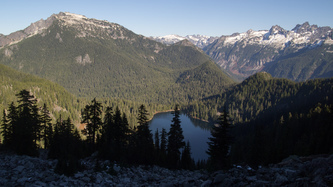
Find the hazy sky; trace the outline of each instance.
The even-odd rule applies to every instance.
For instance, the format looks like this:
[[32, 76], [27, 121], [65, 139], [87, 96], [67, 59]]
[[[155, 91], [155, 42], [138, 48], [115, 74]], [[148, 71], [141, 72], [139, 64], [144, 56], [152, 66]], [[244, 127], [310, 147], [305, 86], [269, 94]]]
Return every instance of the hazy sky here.
[[166, 0], [107, 0], [103, 1], [97, 0], [0, 0], [0, 33], [7, 35], [12, 32], [26, 28], [33, 22], [46, 18], [55, 13], [64, 12], [68, 12], [85, 15], [86, 17], [99, 19], [120, 24], [136, 33], [146, 36], [162, 36], [170, 34], [186, 35], [199, 34], [213, 36], [229, 35], [236, 32], [244, 32], [250, 29], [255, 30], [268, 30], [274, 25], [278, 25], [285, 29], [290, 30], [296, 26], [296, 24], [301, 24], [307, 21], [311, 24], [315, 24], [319, 26], [328, 26], [333, 27], [333, 0], [276, 0], [274, 1], [266, 0]]

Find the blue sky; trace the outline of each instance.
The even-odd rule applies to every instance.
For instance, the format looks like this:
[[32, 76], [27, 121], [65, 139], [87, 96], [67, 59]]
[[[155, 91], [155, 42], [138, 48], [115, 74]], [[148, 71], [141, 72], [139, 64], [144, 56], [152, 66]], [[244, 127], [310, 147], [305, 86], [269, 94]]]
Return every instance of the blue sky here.
[[162, 36], [170, 34], [186, 35], [197, 34], [216, 36], [229, 35], [236, 32], [244, 32], [250, 29], [257, 30], [268, 30], [274, 25], [278, 25], [290, 31], [297, 24], [301, 24], [307, 21], [311, 24], [315, 24], [319, 26], [328, 26], [333, 27], [333, 0], [277, 0], [273, 1], [267, 0], [168, 0], [107, 0], [103, 1], [99, 0], [55, 0], [51, 1], [45, 0], [1, 0], [0, 7], [0, 33], [7, 35], [12, 32], [26, 28], [33, 22], [46, 18], [55, 13], [64, 12], [68, 12], [85, 15], [86, 17], [99, 19], [120, 24], [136, 33], [146, 36]]

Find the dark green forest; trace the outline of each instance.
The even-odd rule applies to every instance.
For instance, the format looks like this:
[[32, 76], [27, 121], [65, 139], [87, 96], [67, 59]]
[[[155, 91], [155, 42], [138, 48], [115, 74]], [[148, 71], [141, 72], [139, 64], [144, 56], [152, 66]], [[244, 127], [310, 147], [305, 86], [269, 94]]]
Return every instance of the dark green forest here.
[[[37, 99], [26, 90], [22, 90], [16, 94], [17, 98], [17, 105], [12, 102], [7, 110], [3, 110], [3, 116], [1, 120], [1, 131], [2, 138], [0, 149], [14, 152], [21, 155], [39, 156], [38, 149], [44, 149], [48, 150], [48, 158], [54, 159], [58, 160], [55, 171], [61, 174], [71, 175], [80, 170], [84, 169], [80, 164], [79, 159], [88, 156], [97, 151], [100, 159], [105, 159], [118, 162], [120, 164], [127, 164], [136, 165], [140, 164], [149, 165], [159, 165], [173, 169], [195, 169], [195, 164], [190, 154], [190, 147], [189, 143], [185, 146], [184, 138], [180, 124], [179, 115], [180, 112], [177, 105], [174, 107], [174, 117], [171, 125], [170, 132], [166, 132], [163, 128], [161, 134], [155, 132], [155, 142], [153, 142], [153, 135], [149, 129], [148, 122], [148, 112], [143, 104], [138, 107], [137, 122], [138, 125], [134, 128], [130, 127], [125, 113], [121, 113], [118, 107], [107, 106], [104, 112], [101, 103], [94, 99], [88, 104], [84, 108], [81, 112], [83, 127], [82, 129], [75, 128], [70, 117], [66, 119], [61, 116], [53, 124], [46, 103], [40, 110], [37, 105]], [[181, 148], [185, 148], [181, 155]], [[109, 172], [114, 172], [111, 168]]]
[[[57, 170], [68, 175], [80, 169], [79, 159], [98, 151], [100, 158], [114, 160], [122, 163], [133, 164], [155, 164], [176, 169], [193, 169], [202, 168], [219, 169], [228, 167], [233, 163], [246, 163], [256, 166], [278, 162], [290, 155], [332, 154], [333, 150], [333, 141], [331, 136], [333, 132], [332, 119], [333, 106], [332, 97], [332, 79], [319, 79], [298, 83], [284, 79], [273, 78], [267, 73], [259, 73], [232, 87], [219, 95], [202, 99], [188, 105], [180, 106], [183, 111], [204, 116], [210, 116], [208, 121], [218, 123], [217, 127], [228, 127], [224, 130], [217, 129], [212, 131], [212, 136], [218, 139], [211, 139], [209, 152], [211, 157], [207, 161], [195, 163], [190, 154], [190, 148], [194, 145], [185, 144], [181, 130], [155, 132], [155, 142], [153, 142], [153, 134], [149, 131], [148, 122], [152, 115], [149, 111], [168, 110], [173, 109], [175, 117], [172, 122], [179, 129], [178, 112], [178, 107], [160, 105], [160, 106], [136, 104], [132, 101], [104, 99], [94, 99], [80, 104], [80, 123], [86, 126], [75, 126], [70, 115], [66, 116], [60, 113], [55, 120], [48, 108], [49, 104], [31, 95], [29, 91], [22, 90], [13, 95], [14, 99], [3, 109], [1, 125], [2, 147], [12, 149], [19, 154], [36, 155], [39, 148], [49, 149], [49, 158], [59, 159]], [[178, 134], [176, 139], [178, 143], [171, 143], [172, 134]], [[230, 153], [224, 148], [216, 148], [217, 152], [212, 151], [213, 147], [226, 147], [230, 147]], [[230, 137], [228, 141], [224, 140], [219, 142], [219, 137]], [[26, 141], [22, 142], [20, 136], [31, 143], [25, 145]], [[146, 146], [147, 151], [142, 152], [142, 148]], [[131, 125], [130, 120], [134, 120], [135, 125]], [[29, 123], [32, 128], [26, 128]], [[174, 149], [167, 147], [173, 145]], [[224, 132], [220, 136], [218, 132]], [[64, 148], [61, 144], [67, 144]], [[70, 168], [76, 168], [73, 172]]]

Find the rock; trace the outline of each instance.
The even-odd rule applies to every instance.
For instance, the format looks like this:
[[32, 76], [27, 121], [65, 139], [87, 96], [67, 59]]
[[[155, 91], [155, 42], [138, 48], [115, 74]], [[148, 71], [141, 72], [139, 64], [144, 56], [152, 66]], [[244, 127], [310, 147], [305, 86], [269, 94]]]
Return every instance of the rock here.
[[87, 183], [88, 183], [92, 180], [88, 177], [86, 176], [79, 179], [81, 179], [81, 180]]
[[56, 180], [56, 177], [53, 175], [51, 175], [44, 178], [45, 183], [46, 182], [51, 182]]
[[25, 177], [23, 177], [19, 179], [18, 178], [17, 182], [23, 184], [21, 183], [26, 183], [24, 182], [29, 181], [29, 178]]
[[228, 176], [225, 174], [220, 174], [216, 175], [213, 181], [213, 184], [219, 184], [223, 182]]
[[17, 166], [14, 170], [15, 170], [19, 173], [23, 173], [22, 172], [24, 168], [24, 166], [20, 165], [21, 166]]
[[77, 173], [73, 176], [78, 179], [79, 179], [85, 176], [84, 175], [84, 174], [80, 172], [78, 173]]
[[211, 186], [212, 182], [211, 180], [208, 180], [204, 181], [201, 185], [201, 187], [207, 187]]
[[288, 182], [288, 178], [285, 176], [278, 174], [277, 173], [275, 181], [273, 182], [278, 185], [283, 185], [287, 183]]
[[121, 167], [116, 165], [116, 163], [113, 167], [114, 171], [118, 173], [121, 169]]

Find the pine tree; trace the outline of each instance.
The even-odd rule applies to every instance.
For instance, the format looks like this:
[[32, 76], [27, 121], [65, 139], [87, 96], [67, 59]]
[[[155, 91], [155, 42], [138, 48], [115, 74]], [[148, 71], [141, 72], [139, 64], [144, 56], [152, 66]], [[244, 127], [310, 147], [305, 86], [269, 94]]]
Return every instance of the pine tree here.
[[10, 145], [12, 133], [11, 128], [11, 124], [9, 122], [11, 121], [9, 121], [5, 110], [3, 110], [3, 114], [1, 127], [1, 134], [3, 138], [2, 144], [7, 147], [8, 146]]
[[82, 123], [85, 123], [86, 125], [85, 129], [81, 131], [84, 133], [83, 134], [87, 136], [87, 140], [93, 151], [95, 148], [96, 141], [97, 139], [97, 135], [102, 125], [101, 115], [102, 113], [101, 107], [101, 103], [97, 102], [96, 99], [93, 99], [90, 105], [86, 105], [85, 109], [82, 112]]
[[172, 122], [170, 130], [168, 134], [168, 144], [167, 148], [169, 161], [171, 169], [172, 168], [177, 168], [180, 166], [179, 161], [180, 163], [180, 158], [181, 152], [180, 154], [180, 149], [185, 146], [184, 138], [182, 128], [181, 129], [180, 113], [178, 107], [178, 105], [176, 105], [173, 112], [174, 116], [172, 120]]
[[161, 134], [160, 142], [159, 157], [159, 164], [162, 166], [166, 167], [167, 165], [166, 159], [167, 157], [167, 152], [166, 154], [167, 146], [167, 135], [168, 137], [166, 130], [163, 128], [162, 127]]
[[156, 129], [154, 139], [155, 137], [155, 145], [154, 143], [155, 148], [157, 151], [158, 152], [159, 152], [160, 146], [159, 133], [158, 129]]
[[162, 127], [161, 136], [160, 151], [165, 154], [166, 154], [167, 146], [167, 133], [165, 129], [163, 128]]
[[189, 142], [188, 140], [182, 152], [181, 159], [181, 165], [183, 169], [190, 170], [194, 169], [193, 160], [191, 156], [191, 147]]
[[232, 138], [229, 134], [229, 130], [231, 126], [228, 113], [227, 112], [224, 108], [223, 112], [219, 118], [219, 123], [215, 126], [214, 126], [212, 131], [211, 133], [212, 137], [209, 138], [210, 142], [208, 142], [209, 147], [207, 153], [211, 162], [213, 169], [221, 169], [226, 168], [230, 165], [228, 165], [228, 160], [227, 160], [230, 149], [231, 144], [232, 142]]
[[100, 148], [99, 153], [101, 156], [101, 157], [109, 159], [111, 156], [112, 150], [111, 145], [113, 140], [112, 139], [112, 128], [114, 125], [114, 121], [113, 108], [111, 107], [107, 107], [105, 113], [104, 117], [103, 126], [101, 130], [101, 139], [99, 143], [100, 144]]
[[40, 127], [40, 123], [37, 105], [36, 104], [37, 100], [26, 90], [21, 90], [17, 95], [19, 99], [18, 114], [18, 119], [17, 123], [13, 129], [14, 131], [14, 137], [13, 139], [15, 151], [19, 154], [35, 155], [39, 153], [37, 153], [37, 142], [39, 138]]
[[9, 106], [8, 114], [7, 116], [9, 127], [8, 125], [9, 135], [8, 140], [9, 140], [8, 144], [8, 148], [14, 150], [14, 142], [15, 138], [17, 135], [17, 129], [18, 113], [17, 108], [14, 104], [14, 102], [12, 102]]
[[50, 122], [53, 120], [50, 117], [50, 113], [47, 108], [46, 104], [44, 103], [42, 110], [41, 108], [41, 113], [40, 120], [42, 128], [41, 131], [41, 135], [44, 142], [44, 148], [47, 149], [50, 143], [50, 141], [52, 134], [52, 124]]
[[138, 118], [137, 116], [138, 124], [137, 131], [135, 137], [136, 143], [135, 150], [137, 158], [137, 162], [140, 164], [152, 164], [153, 159], [153, 152], [154, 148], [152, 134], [149, 128], [148, 123], [148, 116], [147, 118], [148, 113], [144, 105], [139, 106], [138, 114]]

